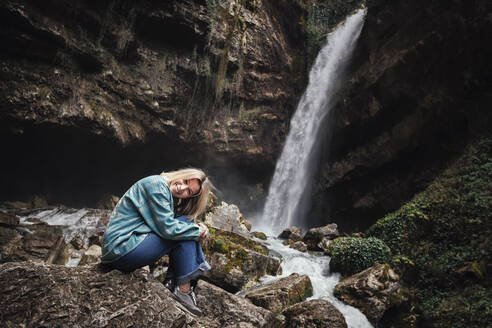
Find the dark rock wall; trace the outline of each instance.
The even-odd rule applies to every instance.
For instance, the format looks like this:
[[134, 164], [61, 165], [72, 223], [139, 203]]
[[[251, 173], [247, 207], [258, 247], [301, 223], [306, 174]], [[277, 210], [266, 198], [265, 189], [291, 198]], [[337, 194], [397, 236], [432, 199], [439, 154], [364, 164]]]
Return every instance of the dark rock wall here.
[[[136, 178], [187, 165], [205, 167], [216, 173], [219, 188], [247, 180], [252, 185], [268, 181], [287, 129], [289, 118], [306, 83], [305, 32], [298, 22], [306, 10], [295, 2], [224, 0], [150, 1], [78, 1], [50, 0], [46, 2], [13, 0], [0, 3], [0, 125], [1, 147], [4, 151], [0, 177], [5, 183], [0, 194], [0, 199], [18, 199], [34, 194], [45, 195], [50, 202], [63, 202], [74, 206], [91, 205], [104, 193], [121, 194]], [[232, 175], [223, 172], [240, 172], [241, 179], [223, 178]], [[289, 12], [289, 22], [282, 17]]]
[[[226, 200], [239, 205], [247, 216], [249, 206], [260, 208], [294, 110], [306, 84], [309, 62], [326, 30], [357, 5], [357, 1], [316, 1], [317, 9], [313, 11], [313, 1], [253, 0], [119, 1], [10, 0], [0, 3], [0, 146], [2, 150], [0, 199], [25, 199], [34, 195], [46, 197], [49, 203], [95, 206], [104, 194], [121, 195], [130, 184], [143, 176], [183, 166], [207, 167]], [[342, 230], [364, 229], [382, 215], [395, 209], [430, 182], [449, 160], [458, 154], [466, 143], [490, 127], [491, 45], [491, 9], [487, 1], [402, 1], [375, 0], [367, 2], [368, 16], [355, 53], [349, 80], [332, 115], [331, 134], [323, 142], [324, 150], [310, 220], [311, 226], [337, 221]]]
[[397, 209], [415, 193], [425, 187], [451, 158], [455, 157], [470, 140], [490, 129], [491, 77], [492, 44], [490, 40], [492, 25], [490, 4], [485, 1], [377, 1], [368, 1], [368, 15], [360, 38], [352, 68], [352, 76], [338, 106], [333, 113], [333, 133], [331, 141], [325, 148], [324, 158], [316, 192], [317, 198], [313, 212], [317, 222], [337, 222], [342, 230], [364, 229], [387, 212]]

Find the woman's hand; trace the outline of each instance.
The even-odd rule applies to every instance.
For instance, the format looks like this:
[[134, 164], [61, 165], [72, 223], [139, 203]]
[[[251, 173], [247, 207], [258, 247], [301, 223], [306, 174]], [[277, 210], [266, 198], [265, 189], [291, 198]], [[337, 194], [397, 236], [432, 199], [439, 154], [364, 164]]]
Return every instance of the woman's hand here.
[[200, 239], [199, 237], [199, 242], [202, 243], [208, 238], [209, 232], [208, 228], [205, 224], [201, 223], [198, 223], [198, 224], [201, 228]]

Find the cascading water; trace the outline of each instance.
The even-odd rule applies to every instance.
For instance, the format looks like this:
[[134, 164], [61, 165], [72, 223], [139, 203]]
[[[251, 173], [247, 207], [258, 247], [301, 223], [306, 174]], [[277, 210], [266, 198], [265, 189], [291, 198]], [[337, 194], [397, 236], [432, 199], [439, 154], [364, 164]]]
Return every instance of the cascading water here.
[[[309, 196], [317, 159], [316, 143], [320, 135], [320, 129], [325, 122], [325, 118], [336, 101], [336, 95], [343, 81], [345, 69], [363, 26], [366, 8], [357, 11], [327, 37], [327, 43], [319, 53], [311, 70], [308, 87], [302, 97], [291, 121], [291, 127], [281, 155], [278, 161], [261, 220], [255, 222], [255, 228], [275, 236], [284, 228], [294, 225], [305, 226], [302, 222], [309, 206]], [[373, 327], [364, 315], [357, 309], [341, 302], [333, 295], [334, 288], [340, 279], [340, 274], [329, 272], [330, 257], [298, 252], [283, 245], [279, 239], [270, 236], [268, 240], [270, 249], [283, 257], [282, 268], [284, 277], [292, 273], [308, 274], [312, 282], [314, 294], [312, 298], [319, 298], [329, 300], [344, 316], [349, 328], [368, 328]], [[280, 277], [266, 277], [264, 283]]]
[[291, 120], [290, 130], [281, 155], [277, 163], [274, 175], [270, 185], [267, 199], [263, 213], [263, 219], [258, 224], [262, 230], [277, 234], [284, 228], [294, 225], [304, 227], [303, 220], [309, 207], [310, 202], [309, 195], [311, 191], [309, 187], [313, 181], [313, 173], [316, 169], [317, 151], [316, 145], [320, 134], [320, 129], [325, 118], [334, 104], [336, 96], [344, 77], [344, 72], [363, 25], [366, 12], [365, 8], [359, 10], [349, 17], [333, 32], [328, 35], [326, 44], [319, 53], [310, 72], [308, 86], [299, 103], [296, 111]]

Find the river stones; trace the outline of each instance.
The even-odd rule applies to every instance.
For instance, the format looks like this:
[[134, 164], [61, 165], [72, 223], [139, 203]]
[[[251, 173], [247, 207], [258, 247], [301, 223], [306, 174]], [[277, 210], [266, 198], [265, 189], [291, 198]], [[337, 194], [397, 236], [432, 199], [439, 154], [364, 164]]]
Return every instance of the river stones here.
[[388, 264], [382, 264], [376, 263], [374, 266], [343, 280], [336, 285], [334, 293], [336, 297], [344, 302], [357, 308], [366, 315], [371, 323], [376, 324], [382, 317], [386, 310], [401, 303], [406, 299], [399, 281], [400, 277], [394, 272]]
[[302, 302], [289, 307], [282, 312], [285, 317], [286, 322], [285, 324], [285, 328], [347, 328], [346, 322], [343, 316], [328, 300], [316, 299]]
[[300, 228], [295, 226], [293, 226], [283, 230], [281, 234], [277, 237], [280, 238], [285, 239], [289, 239], [295, 242], [295, 241], [299, 241], [302, 240], [302, 232]]
[[285, 308], [289, 306], [303, 301], [307, 298], [313, 295], [313, 289], [310, 278], [306, 275], [301, 275], [294, 273], [289, 276], [280, 279], [271, 284], [257, 288], [245, 294], [245, 297], [250, 300], [254, 304], [270, 310], [276, 313], [280, 312]]
[[326, 244], [326, 240], [323, 242], [323, 238], [331, 240], [339, 236], [339, 232], [336, 224], [332, 223], [324, 226], [310, 229], [303, 238], [303, 241], [307, 246], [309, 250], [320, 251], [324, 250], [320, 247], [324, 244]]

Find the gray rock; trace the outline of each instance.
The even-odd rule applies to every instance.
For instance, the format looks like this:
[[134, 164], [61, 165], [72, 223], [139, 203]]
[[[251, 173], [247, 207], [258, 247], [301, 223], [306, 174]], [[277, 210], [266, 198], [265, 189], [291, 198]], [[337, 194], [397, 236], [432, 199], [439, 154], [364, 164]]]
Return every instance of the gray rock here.
[[98, 245], [91, 245], [84, 253], [80, 261], [79, 265], [94, 264], [100, 263], [101, 262], [102, 250], [100, 246]]
[[212, 211], [207, 213], [205, 219], [205, 223], [210, 226], [216, 228], [235, 233], [241, 235], [245, 237], [251, 238], [251, 235], [249, 231], [251, 228], [251, 224], [246, 220], [242, 216], [237, 206], [232, 204], [230, 205], [224, 202], [219, 206], [215, 207]]
[[280, 238], [285, 239], [289, 239], [294, 241], [298, 241], [302, 240], [302, 233], [301, 229], [295, 226], [293, 226], [283, 230], [281, 234], [277, 237]]
[[188, 327], [208, 327], [212, 328], [227, 327], [278, 327], [280, 319], [271, 312], [252, 304], [240, 297], [233, 295], [205, 282], [200, 282], [197, 287], [198, 305], [204, 310], [204, 317], [194, 317], [172, 298], [170, 292], [146, 270], [138, 270], [130, 274], [124, 274], [116, 270], [105, 272], [94, 266], [86, 266], [71, 268], [62, 266], [28, 262], [14, 262], [0, 265], [0, 289], [2, 293], [0, 300], [0, 316], [5, 327], [29, 326], [72, 327]]
[[335, 288], [335, 296], [346, 303], [357, 308], [368, 317], [367, 318], [375, 325], [382, 317], [386, 310], [405, 301], [406, 297], [399, 281], [399, 277], [391, 268], [388, 264], [378, 264], [361, 272], [351, 276], [338, 283]]
[[286, 323], [285, 328], [347, 328], [347, 325], [343, 316], [330, 302], [326, 300], [317, 299], [302, 302], [289, 307], [282, 312], [286, 319]]
[[339, 236], [338, 227], [337, 229], [337, 224], [333, 223], [323, 226], [310, 229], [303, 238], [304, 244], [305, 242], [309, 250], [314, 250], [318, 251], [323, 250], [317, 245], [325, 238], [330, 240], [334, 239]]
[[267, 309], [273, 312], [278, 313], [289, 306], [303, 301], [308, 297], [313, 296], [313, 288], [310, 279], [307, 275], [301, 275], [294, 273], [289, 276], [278, 280], [271, 284], [266, 285], [246, 293], [245, 297], [250, 300], [254, 304]]

